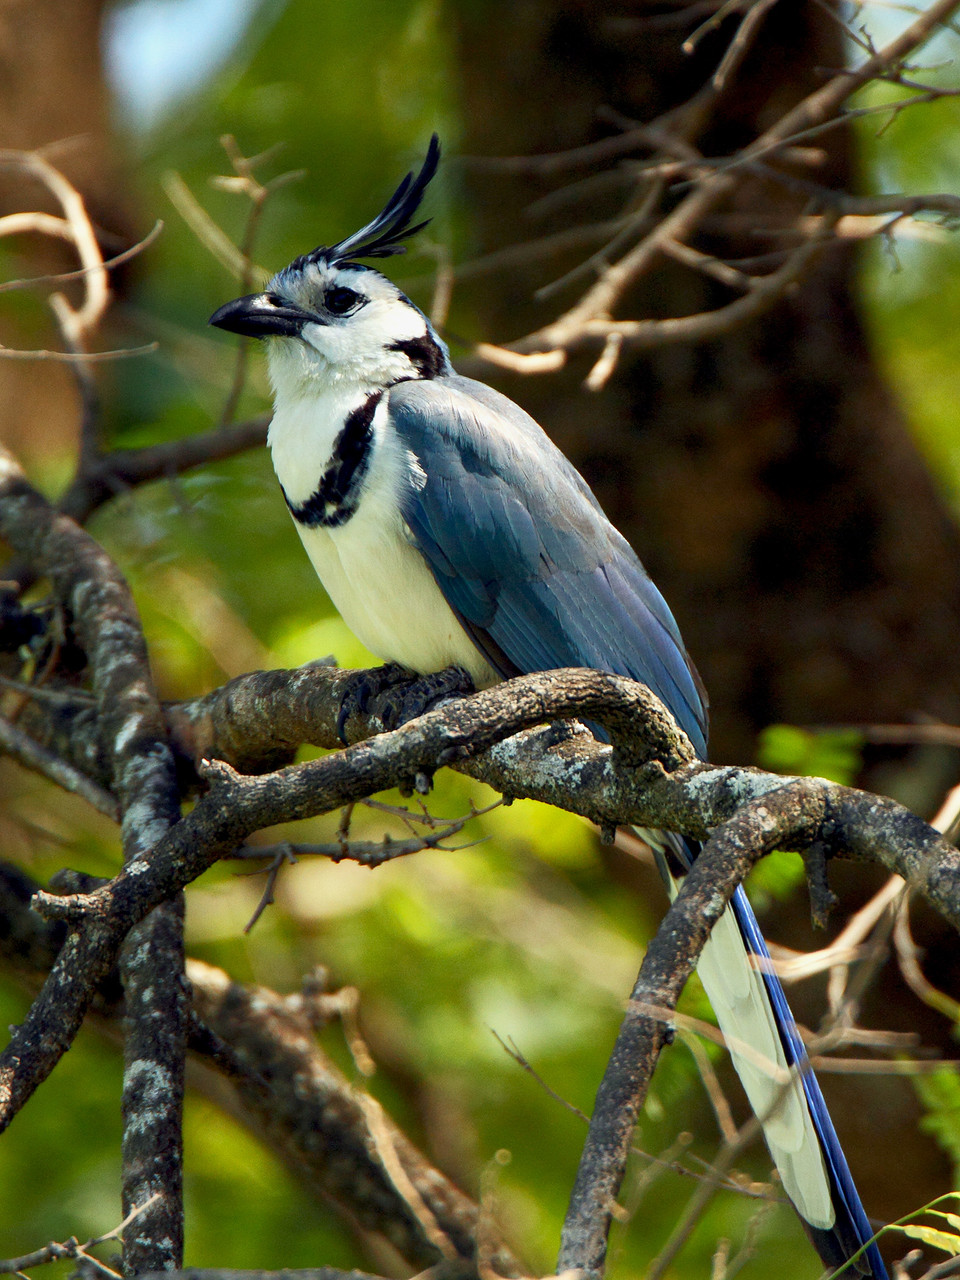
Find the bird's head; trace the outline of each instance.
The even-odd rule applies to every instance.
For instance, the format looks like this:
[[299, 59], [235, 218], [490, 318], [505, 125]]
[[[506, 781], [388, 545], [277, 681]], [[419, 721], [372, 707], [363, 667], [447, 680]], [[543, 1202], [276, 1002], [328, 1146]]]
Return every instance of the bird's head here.
[[419, 175], [408, 174], [381, 213], [372, 222], [334, 246], [318, 248], [298, 258], [272, 278], [262, 293], [247, 295], [224, 304], [210, 319], [212, 325], [244, 335], [267, 339], [272, 381], [277, 392], [305, 383], [350, 380], [378, 388], [407, 377], [435, 376], [449, 367], [446, 349], [421, 311], [387, 277], [356, 259], [385, 257], [406, 251], [402, 241], [428, 224], [409, 225], [437, 168], [440, 150], [438, 138], [434, 134]]

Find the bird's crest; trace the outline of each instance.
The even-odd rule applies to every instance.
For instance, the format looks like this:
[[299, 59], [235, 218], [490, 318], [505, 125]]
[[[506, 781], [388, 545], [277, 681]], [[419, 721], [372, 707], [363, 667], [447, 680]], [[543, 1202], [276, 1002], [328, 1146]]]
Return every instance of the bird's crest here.
[[437, 171], [440, 155], [439, 135], [433, 133], [422, 167], [416, 177], [412, 171], [406, 175], [381, 212], [367, 225], [338, 243], [329, 247], [321, 246], [297, 260], [291, 266], [303, 266], [313, 262], [324, 261], [331, 265], [366, 258], [380, 258], [406, 252], [406, 246], [401, 242], [428, 226], [429, 218], [413, 226], [409, 225], [423, 198], [426, 188]]

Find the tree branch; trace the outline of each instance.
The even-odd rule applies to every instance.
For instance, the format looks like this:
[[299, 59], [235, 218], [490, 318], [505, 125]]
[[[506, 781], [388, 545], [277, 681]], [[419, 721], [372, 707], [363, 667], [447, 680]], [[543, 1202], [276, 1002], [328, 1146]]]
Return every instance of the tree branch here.
[[[38, 895], [39, 909], [74, 926], [76, 982], [68, 983], [58, 976], [39, 1004], [71, 1025], [78, 1021], [109, 966], [128, 930], [157, 904], [171, 897], [258, 827], [320, 814], [452, 763], [509, 795], [533, 797], [584, 815], [608, 829], [623, 823], [680, 830], [702, 840], [742, 811], [768, 804], [771, 793], [797, 816], [816, 803], [823, 814], [815, 837], [825, 849], [877, 861], [902, 875], [960, 928], [960, 854], [927, 825], [894, 802], [815, 779], [786, 779], [749, 769], [719, 768], [693, 761], [692, 748], [645, 686], [590, 670], [525, 676], [429, 713], [411, 724], [319, 759], [257, 777], [241, 775], [225, 763], [206, 767], [210, 788], [192, 811], [158, 841], [149, 858], [132, 860], [113, 881], [91, 893], [62, 897]], [[293, 673], [273, 672], [244, 677], [172, 715], [209, 749], [212, 725], [224, 730], [217, 747], [224, 755], [249, 756], [257, 739], [271, 750], [297, 739], [333, 746], [340, 701], [352, 674], [313, 666]], [[39, 1080], [33, 1058], [23, 1068], [9, 1048], [0, 1061], [6, 1070], [7, 1095], [0, 1100], [0, 1121], [6, 1122]], [[604, 747], [585, 732], [557, 734], [550, 729], [513, 736], [520, 729], [576, 715], [606, 724], [615, 746]], [[354, 736], [377, 728], [375, 713], [365, 724], [349, 723]]]
[[205, 464], [223, 460], [265, 443], [269, 417], [265, 416], [179, 439], [137, 449], [114, 451], [94, 460], [78, 473], [59, 503], [60, 510], [79, 524], [84, 524], [98, 507], [124, 491], [141, 484], [179, 474]]
[[[216, 1098], [275, 1149], [288, 1166], [300, 1172], [317, 1198], [336, 1202], [360, 1227], [382, 1234], [412, 1265], [433, 1266], [445, 1255], [466, 1261], [476, 1258], [482, 1217], [479, 1208], [431, 1165], [381, 1109], [371, 1112], [372, 1098], [353, 1087], [317, 1047], [314, 1028], [293, 999], [281, 997], [264, 988], [243, 986], [209, 965], [190, 960], [188, 970], [196, 1012], [210, 1031], [231, 1047], [237, 1066], [230, 1078], [230, 1098], [219, 1086]], [[496, 1273], [507, 1277], [522, 1274], [522, 1268], [500, 1239], [490, 1241]], [[431, 1237], [431, 1228], [447, 1246], [443, 1251]]]
[[[533, 355], [563, 357], [565, 353], [618, 331], [630, 347], [709, 338], [760, 312], [759, 299], [746, 307], [746, 298], [715, 313], [653, 321], [613, 321], [614, 310], [629, 290], [672, 245], [683, 244], [699, 229], [712, 208], [735, 191], [738, 182], [760, 159], [778, 154], [822, 130], [846, 122], [848, 117], [837, 115], [844, 103], [860, 88], [894, 69], [959, 8], [957, 0], [937, 0], [884, 48], [869, 55], [858, 68], [836, 74], [735, 155], [724, 161], [698, 159], [695, 164], [694, 188], [642, 239], [615, 261], [604, 265], [595, 283], [562, 316], [513, 343], [508, 350], [515, 356]], [[727, 72], [739, 60], [767, 5], [755, 4], [741, 25], [741, 34], [729, 48], [719, 83], [712, 81], [667, 120], [637, 127], [630, 121], [622, 138], [595, 143], [586, 153], [561, 153], [558, 162], [619, 153], [627, 140], [671, 153], [670, 138], [681, 141], [698, 130], [704, 108], [728, 79]], [[764, 289], [763, 304], [772, 304], [798, 278], [799, 271], [778, 281], [779, 289], [766, 282], [774, 277], [758, 277], [757, 286]], [[555, 367], [542, 361], [516, 363], [518, 371], [536, 373]], [[499, 363], [507, 362], [503, 350], [484, 347], [480, 354]], [[946, 208], [941, 196], [932, 196], [931, 209]], [[919, 196], [906, 201], [911, 212], [917, 212]], [[534, 158], [541, 170], [548, 167], [549, 158]], [[920, 98], [926, 102], [939, 91], [929, 89]], [[813, 257], [805, 257], [798, 266], [808, 268]], [[901, 109], [894, 103], [885, 109]]]
[[[481, 1234], [499, 1276], [521, 1275], [525, 1272], [476, 1203], [459, 1191], [404, 1135], [382, 1110], [374, 1127], [363, 1096], [321, 1049], [316, 1039], [316, 998], [280, 995], [264, 987], [237, 983], [221, 970], [201, 961], [186, 961], [190, 1008], [188, 1081], [269, 1145], [292, 1173], [323, 1206], [334, 1205], [353, 1226], [382, 1235], [412, 1266], [429, 1267], [442, 1256], [385, 1166], [382, 1155], [387, 1147], [455, 1256], [463, 1260], [476, 1259]], [[32, 987], [51, 970], [64, 928], [43, 919], [28, 904], [38, 886], [13, 866], [0, 864], [0, 963]], [[100, 989], [94, 1025], [114, 1043], [121, 1009], [119, 975], [114, 972]]]
[[[145, 640], [133, 600], [120, 573], [100, 546], [72, 521], [57, 512], [27, 482], [12, 456], [0, 447], [0, 533], [39, 574], [50, 577], [60, 602], [67, 608], [90, 666], [97, 709], [97, 730], [110, 762], [110, 786], [120, 802], [124, 855], [127, 865], [136, 865], [179, 817], [179, 793], [174, 761], [151, 680]], [[122, 961], [129, 1029], [124, 1082], [124, 1212], [153, 1200], [124, 1244], [130, 1271], [179, 1265], [182, 1258], [181, 1127], [185, 1013], [182, 982], [182, 906], [165, 898], [153, 903], [163, 909], [138, 931]], [[47, 984], [0, 1058], [0, 1128], [4, 1127], [72, 1042], [97, 987], [115, 960], [126, 930], [103, 952], [97, 929], [70, 932]], [[100, 959], [88, 967], [91, 943]]]
[[557, 1272], [579, 1268], [585, 1278], [602, 1275], [610, 1223], [625, 1169], [633, 1133], [658, 1057], [672, 1031], [663, 1011], [673, 1011], [713, 926], [726, 907], [733, 892], [759, 858], [776, 848], [806, 847], [824, 821], [823, 797], [812, 791], [795, 797], [788, 786], [735, 815], [706, 842], [647, 951], [597, 1097], [564, 1225]]

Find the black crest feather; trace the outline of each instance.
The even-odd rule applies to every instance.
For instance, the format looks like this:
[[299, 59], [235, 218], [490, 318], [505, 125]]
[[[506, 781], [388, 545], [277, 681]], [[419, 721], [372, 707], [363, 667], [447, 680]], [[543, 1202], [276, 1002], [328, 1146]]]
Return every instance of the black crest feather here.
[[404, 178], [382, 211], [367, 225], [333, 246], [319, 248], [305, 256], [304, 262], [323, 260], [332, 263], [364, 258], [381, 258], [405, 252], [407, 247], [402, 242], [428, 225], [429, 218], [413, 226], [409, 225], [421, 202], [427, 187], [437, 171], [441, 151], [439, 137], [435, 132], [431, 138], [422, 167], [416, 175], [411, 171]]

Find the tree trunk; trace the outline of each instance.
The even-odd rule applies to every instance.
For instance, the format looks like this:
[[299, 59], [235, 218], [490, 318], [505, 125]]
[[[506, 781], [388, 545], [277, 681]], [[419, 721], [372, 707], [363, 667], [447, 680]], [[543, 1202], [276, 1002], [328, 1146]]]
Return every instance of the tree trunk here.
[[[903, 720], [925, 715], [953, 720], [960, 714], [960, 540], [955, 525], [872, 358], [854, 300], [855, 253], [834, 248], [802, 287], [773, 313], [716, 341], [628, 356], [601, 395], [583, 390], [584, 360], [560, 376], [492, 376], [533, 413], [583, 472], [668, 598], [712, 699], [711, 759], [752, 759], [757, 731], [768, 724]], [[639, 2], [618, 18], [602, 0], [536, 0], [517, 6], [502, 0], [450, 7], [459, 42], [466, 156], [533, 155], [577, 146], [612, 132], [597, 115], [605, 107], [644, 123], [687, 100], [711, 74], [734, 29], [729, 22], [685, 56], [679, 45], [703, 17]], [[694, 143], [708, 156], [730, 155], [822, 82], [822, 69], [844, 65], [840, 28], [818, 5], [776, 5], [738, 78]], [[625, 190], [590, 195], [534, 223], [525, 208], [560, 182], [469, 167], [482, 252], [616, 214]], [[543, 305], [530, 301], [534, 289], [588, 255], [592, 246], [567, 259], [536, 260], [465, 289], [485, 337], [503, 343], [545, 322], [576, 296], [569, 289]], [[794, 216], [804, 200], [781, 186], [754, 181], [706, 227], [712, 252], [735, 259], [768, 251], [772, 241], [729, 230], [737, 218], [762, 228]], [[716, 285], [665, 262], [630, 299], [629, 315], [680, 315], [716, 304]], [[803, 177], [848, 190], [855, 182], [848, 135], [839, 130], [823, 135], [824, 161]], [[930, 778], [931, 798], [943, 779]]]

